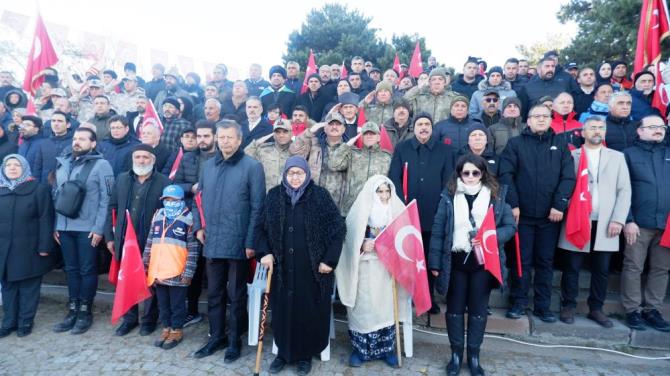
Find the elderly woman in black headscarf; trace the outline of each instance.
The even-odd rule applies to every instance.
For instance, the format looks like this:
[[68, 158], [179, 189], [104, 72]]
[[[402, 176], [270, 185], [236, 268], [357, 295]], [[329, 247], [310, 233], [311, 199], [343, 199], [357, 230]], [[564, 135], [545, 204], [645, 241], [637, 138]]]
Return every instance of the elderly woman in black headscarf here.
[[4, 315], [0, 329], [0, 338], [7, 336], [16, 329], [19, 338], [31, 334], [34, 319], [38, 306], [42, 276], [52, 269], [54, 260], [51, 256], [53, 244], [54, 213], [49, 188], [33, 178], [27, 160], [18, 154], [10, 154], [3, 159], [0, 175], [0, 237], [0, 280], [2, 287], [2, 299]]
[[304, 376], [311, 371], [311, 358], [320, 354], [328, 346], [332, 296], [334, 285], [334, 271], [340, 256], [346, 230], [343, 218], [327, 190], [315, 184], [310, 177], [310, 170], [305, 159], [299, 156], [288, 158], [283, 171], [282, 184], [271, 189], [267, 194], [261, 221], [262, 228], [257, 246], [261, 264], [273, 269], [271, 294], [272, 310], [272, 328], [275, 342], [279, 351], [270, 368], [270, 373], [277, 373], [288, 363], [297, 363], [297, 373]]

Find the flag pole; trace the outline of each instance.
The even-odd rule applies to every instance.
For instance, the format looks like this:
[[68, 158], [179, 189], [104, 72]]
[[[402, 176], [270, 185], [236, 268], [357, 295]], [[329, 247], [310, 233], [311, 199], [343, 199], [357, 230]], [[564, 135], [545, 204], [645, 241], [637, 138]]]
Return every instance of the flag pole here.
[[396, 347], [398, 362], [398, 366], [402, 368], [402, 357], [400, 341], [401, 340], [400, 335], [398, 307], [398, 302], [396, 282], [394, 278], [392, 278], [393, 301], [394, 315], [395, 329], [396, 343]]
[[254, 376], [258, 376], [260, 373], [260, 367], [265, 330], [267, 317], [267, 313], [269, 301], [269, 297], [271, 285], [272, 277], [272, 270], [270, 267], [267, 274], [267, 283], [261, 313], [260, 329], [259, 333], [255, 367]]

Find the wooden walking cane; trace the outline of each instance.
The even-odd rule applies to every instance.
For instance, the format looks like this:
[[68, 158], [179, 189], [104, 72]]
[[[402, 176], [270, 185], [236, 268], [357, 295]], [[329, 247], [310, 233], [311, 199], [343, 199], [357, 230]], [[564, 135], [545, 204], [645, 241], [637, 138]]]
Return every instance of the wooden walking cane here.
[[267, 316], [267, 312], [269, 301], [269, 297], [271, 285], [272, 275], [272, 269], [268, 269], [267, 280], [266, 288], [261, 313], [260, 327], [258, 341], [258, 346], [257, 350], [254, 376], [259, 376], [260, 372], [260, 365], [262, 353], [263, 344], [263, 340], [265, 332], [265, 327]]
[[398, 366], [402, 368], [402, 357], [400, 341], [401, 339], [400, 335], [398, 307], [398, 303], [396, 282], [394, 278], [392, 278], [393, 299], [394, 311], [395, 330], [396, 338], [396, 346], [398, 362]]

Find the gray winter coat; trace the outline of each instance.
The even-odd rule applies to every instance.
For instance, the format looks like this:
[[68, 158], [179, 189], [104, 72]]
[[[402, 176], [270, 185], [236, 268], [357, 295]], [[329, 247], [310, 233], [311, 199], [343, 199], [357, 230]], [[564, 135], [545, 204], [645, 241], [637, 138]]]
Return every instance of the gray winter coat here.
[[86, 181], [86, 195], [77, 218], [69, 218], [57, 213], [56, 218], [56, 231], [65, 231], [93, 232], [100, 235], [104, 234], [104, 229], [109, 201], [114, 181], [114, 175], [111, 166], [98, 151], [93, 151], [75, 160], [71, 154], [57, 158], [56, 179], [55, 193], [66, 181], [75, 179], [81, 171], [86, 161], [90, 161], [95, 164]]
[[517, 95], [515, 91], [511, 87], [511, 83], [504, 81], [499, 86], [491, 86], [486, 79], [479, 82], [478, 86], [478, 90], [474, 92], [470, 100], [469, 109], [469, 114], [473, 117], [479, 114], [483, 110], [482, 103], [485, 92], [489, 90], [495, 91], [499, 94], [499, 99], [498, 103], [501, 105], [505, 98], [510, 97], [516, 97]]

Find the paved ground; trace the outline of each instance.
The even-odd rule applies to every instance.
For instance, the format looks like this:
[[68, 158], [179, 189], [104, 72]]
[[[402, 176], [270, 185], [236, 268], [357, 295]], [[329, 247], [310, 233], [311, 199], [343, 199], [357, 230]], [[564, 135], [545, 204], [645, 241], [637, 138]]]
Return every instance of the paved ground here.
[[[80, 336], [53, 333], [50, 328], [63, 317], [64, 311], [63, 303], [44, 296], [41, 303], [33, 334], [22, 339], [13, 335], [0, 340], [0, 375], [203, 375], [207, 374], [252, 375], [256, 349], [244, 346], [242, 358], [231, 365], [223, 364], [223, 351], [202, 360], [191, 359], [190, 354], [202, 345], [206, 337], [207, 327], [206, 322], [185, 329], [185, 341], [174, 349], [166, 351], [151, 346], [155, 336], [141, 337], [136, 331], [123, 338], [113, 337], [114, 328], [109, 322], [109, 306], [101, 304], [95, 309], [95, 323], [90, 331]], [[590, 351], [542, 349], [520, 345], [494, 339], [487, 339], [482, 350], [482, 362], [489, 375], [670, 375], [670, 361], [648, 361]], [[379, 362], [370, 363], [359, 369], [351, 369], [346, 363], [350, 348], [340, 323], [331, 360], [327, 362], [313, 361], [313, 375], [443, 375], [449, 350], [445, 337], [416, 333], [415, 358], [405, 359], [402, 369], [394, 370]], [[269, 351], [270, 342], [266, 340], [263, 369], [267, 370], [272, 357]], [[659, 356], [663, 353], [639, 352], [637, 354]], [[293, 369], [288, 368], [282, 374], [294, 374]]]

